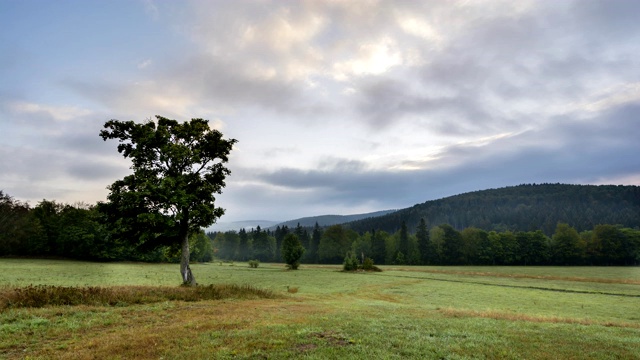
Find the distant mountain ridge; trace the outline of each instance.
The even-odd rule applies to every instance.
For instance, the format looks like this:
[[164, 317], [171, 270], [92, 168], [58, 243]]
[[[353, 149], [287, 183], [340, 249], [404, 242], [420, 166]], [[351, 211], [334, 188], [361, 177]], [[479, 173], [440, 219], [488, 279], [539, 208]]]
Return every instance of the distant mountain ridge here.
[[368, 213], [347, 215], [326, 215], [305, 217], [297, 219], [282, 222], [263, 220], [249, 220], [230, 222], [223, 222], [217, 223], [207, 228], [207, 231], [219, 232], [234, 231], [238, 231], [241, 229], [249, 230], [257, 228], [258, 225], [263, 229], [275, 230], [279, 226], [281, 227], [286, 226], [290, 228], [294, 228], [299, 224], [303, 227], [311, 227], [315, 226], [316, 222], [322, 227], [345, 223], [362, 219], [381, 216], [389, 214], [397, 210], [385, 210]]
[[206, 231], [217, 232], [238, 231], [241, 229], [249, 230], [257, 228], [259, 226], [266, 229], [279, 223], [278, 221], [260, 220], [243, 220], [245, 221], [223, 222], [214, 224], [206, 229]]
[[580, 185], [558, 184], [524, 184], [516, 186], [476, 191], [424, 202], [380, 217], [349, 222], [344, 225], [358, 232], [382, 230], [392, 233], [397, 232], [404, 220], [410, 232], [414, 231], [422, 217], [429, 227], [447, 223], [460, 230], [469, 227], [500, 231], [530, 231], [541, 230], [548, 235], [552, 234], [558, 222], [567, 223], [579, 231], [590, 230], [596, 225], [601, 224], [621, 225], [632, 228], [640, 228], [640, 187], [633, 185]]
[[394, 212], [398, 210], [383, 210], [374, 212], [361, 214], [343, 215], [326, 215], [306, 217], [282, 222], [272, 226], [268, 229], [274, 229], [278, 226], [282, 227], [286, 226], [290, 228], [294, 228], [299, 224], [303, 227], [311, 227], [315, 226], [316, 222], [322, 227], [346, 223], [363, 219], [380, 217]]

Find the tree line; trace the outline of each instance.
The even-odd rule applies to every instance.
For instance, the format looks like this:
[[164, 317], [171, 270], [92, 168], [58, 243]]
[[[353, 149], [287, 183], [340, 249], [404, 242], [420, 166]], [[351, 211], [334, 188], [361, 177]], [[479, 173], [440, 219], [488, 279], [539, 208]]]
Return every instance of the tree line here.
[[[57, 257], [96, 261], [135, 261], [158, 262], [180, 262], [180, 250], [178, 246], [163, 246], [146, 250], [141, 249], [135, 241], [128, 241], [113, 236], [107, 225], [106, 216], [95, 205], [81, 204], [64, 204], [53, 201], [43, 200], [33, 207], [26, 203], [17, 200], [0, 190], [0, 256]], [[214, 254], [212, 244], [203, 230], [190, 235], [191, 261], [211, 261]]]
[[[558, 223], [552, 233], [547, 235], [541, 230], [528, 231], [492, 230], [470, 227], [459, 230], [448, 223], [427, 227], [426, 219], [421, 218], [414, 231], [410, 231], [406, 221], [401, 221], [397, 231], [391, 232], [375, 229], [358, 233], [349, 224], [324, 227], [280, 226], [273, 230], [257, 228], [253, 229], [213, 233], [195, 232], [189, 238], [191, 261], [211, 261], [215, 258], [238, 261], [256, 260], [282, 262], [282, 244], [288, 234], [294, 234], [305, 250], [300, 262], [338, 264], [349, 254], [373, 259], [376, 265], [393, 264], [424, 265], [638, 265], [640, 261], [640, 230], [620, 225], [599, 224], [590, 229], [580, 231], [566, 223]], [[138, 243], [115, 236], [109, 228], [107, 216], [101, 212], [98, 206], [83, 204], [63, 204], [53, 201], [43, 200], [33, 207], [0, 191], [0, 256], [58, 257], [97, 261], [120, 261], [179, 262], [181, 250], [178, 244], [149, 248], [140, 247]]]
[[359, 233], [344, 225], [335, 225], [323, 228], [317, 224], [312, 228], [279, 226], [273, 231], [260, 229], [207, 233], [212, 240], [216, 255], [222, 259], [241, 261], [252, 259], [263, 261], [281, 261], [280, 248], [287, 234], [295, 234], [304, 248], [303, 263], [340, 264], [348, 256], [373, 259], [375, 264], [398, 265], [616, 265], [640, 265], [640, 230], [616, 225], [600, 224], [591, 229], [579, 232], [567, 223], [558, 223], [552, 235], [548, 237], [542, 230], [528, 231], [489, 231], [471, 226], [460, 231], [447, 223], [428, 228], [425, 220], [421, 219], [415, 232], [409, 232], [405, 222], [401, 222], [400, 229], [392, 233], [382, 230], [375, 230]]

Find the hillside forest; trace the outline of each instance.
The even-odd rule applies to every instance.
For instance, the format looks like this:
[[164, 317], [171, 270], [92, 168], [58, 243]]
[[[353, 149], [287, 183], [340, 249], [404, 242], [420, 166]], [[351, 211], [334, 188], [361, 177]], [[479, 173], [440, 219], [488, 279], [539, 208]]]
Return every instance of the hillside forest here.
[[[202, 231], [190, 237], [191, 261], [204, 262], [216, 259], [234, 261], [259, 260], [265, 262], [281, 262], [281, 244], [288, 234], [294, 234], [305, 248], [302, 263], [341, 264], [349, 253], [361, 259], [370, 258], [377, 264], [431, 265], [640, 265], [640, 188], [636, 186], [598, 186], [544, 184], [519, 186], [474, 192], [428, 202], [381, 216], [325, 227], [316, 224], [312, 227], [282, 225], [275, 228], [206, 233]], [[179, 262], [180, 249], [169, 245], [146, 250], [134, 242], [119, 240], [109, 232], [105, 217], [96, 206], [85, 204], [62, 204], [44, 199], [33, 207], [0, 191], [0, 256], [56, 257], [100, 261], [120, 261]]]

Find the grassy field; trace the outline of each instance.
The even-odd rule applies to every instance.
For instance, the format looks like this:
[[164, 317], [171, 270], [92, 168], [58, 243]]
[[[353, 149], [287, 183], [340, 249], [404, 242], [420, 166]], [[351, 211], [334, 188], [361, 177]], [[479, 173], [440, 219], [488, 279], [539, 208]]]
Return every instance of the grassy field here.
[[[283, 264], [261, 264], [256, 270], [243, 263], [210, 263], [191, 265], [199, 283], [251, 285], [271, 291], [277, 296], [271, 299], [236, 299], [193, 301], [159, 301], [143, 304], [56, 306], [40, 308], [9, 308], [0, 312], [0, 358], [17, 359], [92, 359], [96, 358], [121, 359], [139, 358], [170, 359], [204, 358], [223, 359], [347, 359], [640, 359], [640, 268], [596, 267], [383, 267], [383, 273], [342, 273], [339, 266], [302, 266], [300, 271], [285, 271]], [[0, 288], [7, 289], [30, 285], [175, 287], [180, 281], [177, 264], [90, 263], [65, 261], [0, 259]]]

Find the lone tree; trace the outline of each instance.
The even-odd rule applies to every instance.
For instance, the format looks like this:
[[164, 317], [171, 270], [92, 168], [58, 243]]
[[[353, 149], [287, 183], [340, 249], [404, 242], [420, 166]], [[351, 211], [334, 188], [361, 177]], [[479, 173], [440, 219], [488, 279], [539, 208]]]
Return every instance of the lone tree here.
[[183, 123], [156, 115], [156, 120], [149, 120], [143, 124], [127, 121], [110, 120], [105, 123], [100, 135], [104, 139], [119, 139], [118, 152], [132, 161], [133, 174], [116, 181], [109, 188], [108, 202], [99, 204], [100, 209], [105, 215], [117, 241], [135, 241], [140, 248], [152, 249], [161, 246], [169, 246], [182, 251], [180, 268], [183, 284], [193, 286], [197, 284], [189, 265], [189, 235], [213, 223], [224, 214], [224, 209], [215, 206], [215, 194], [220, 194], [225, 184], [225, 177], [231, 173], [224, 165], [228, 160], [228, 156], [237, 139], [224, 139], [222, 133], [209, 127], [208, 120], [196, 118]]
[[293, 270], [297, 270], [300, 264], [300, 260], [304, 253], [305, 249], [300, 242], [298, 236], [293, 233], [288, 233], [284, 238], [282, 245], [282, 257], [286, 264], [289, 269]]

